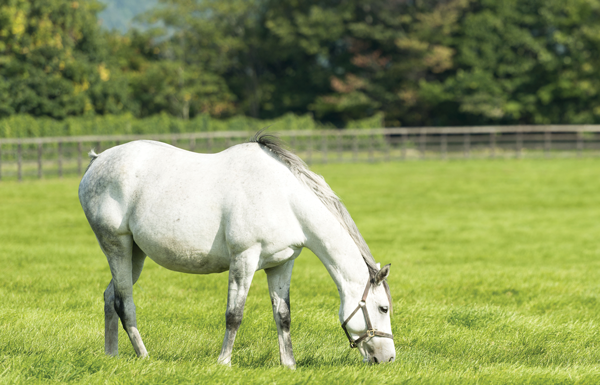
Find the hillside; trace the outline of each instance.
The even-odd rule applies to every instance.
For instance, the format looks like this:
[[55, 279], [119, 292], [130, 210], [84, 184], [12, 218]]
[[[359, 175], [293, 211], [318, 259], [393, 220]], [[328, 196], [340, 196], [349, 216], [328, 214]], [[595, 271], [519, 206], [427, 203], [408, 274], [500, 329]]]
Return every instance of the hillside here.
[[136, 16], [154, 7], [159, 2], [156, 0], [146, 0], [142, 1], [134, 0], [98, 0], [102, 3], [106, 4], [106, 8], [98, 15], [104, 27], [110, 30], [118, 30], [125, 33], [132, 25], [132, 19]]

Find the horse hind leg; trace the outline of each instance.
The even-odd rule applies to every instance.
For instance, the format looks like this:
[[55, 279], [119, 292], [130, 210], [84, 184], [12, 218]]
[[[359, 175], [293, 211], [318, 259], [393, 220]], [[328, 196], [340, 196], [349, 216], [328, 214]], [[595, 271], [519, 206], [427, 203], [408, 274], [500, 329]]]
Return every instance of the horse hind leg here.
[[145, 260], [145, 255], [133, 241], [131, 235], [110, 237], [110, 241], [104, 240], [99, 241], [107, 257], [113, 277], [104, 294], [105, 306], [105, 353], [115, 357], [118, 353], [118, 319], [121, 319], [122, 324], [130, 339], [136, 353], [140, 357], [147, 357], [147, 352], [137, 328], [135, 309], [132, 293], [132, 287], [139, 277]]
[[[118, 356], [118, 325], [119, 317], [115, 309], [113, 280], [112, 279], [104, 293], [104, 300], [105, 304], [104, 308], [105, 316], [105, 353], [110, 356]], [[136, 283], [141, 273], [146, 256], [137, 245], [138, 244], [133, 243], [132, 250], [132, 284]]]
[[118, 356], [118, 316], [115, 310], [114, 301], [114, 291], [113, 282], [112, 279], [104, 293], [104, 302], [105, 324], [105, 353], [110, 356]]

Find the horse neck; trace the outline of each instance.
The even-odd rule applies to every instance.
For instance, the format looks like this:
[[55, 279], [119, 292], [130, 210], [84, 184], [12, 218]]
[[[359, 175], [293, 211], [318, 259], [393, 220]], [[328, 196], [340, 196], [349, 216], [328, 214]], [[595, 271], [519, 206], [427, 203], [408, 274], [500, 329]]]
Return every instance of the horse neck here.
[[327, 231], [327, 238], [317, 237], [311, 243], [309, 247], [317, 256], [324, 265], [337, 286], [343, 308], [348, 301], [355, 302], [361, 299], [365, 287], [369, 279], [369, 272], [366, 264], [358, 248], [348, 233], [340, 227], [341, 231]]

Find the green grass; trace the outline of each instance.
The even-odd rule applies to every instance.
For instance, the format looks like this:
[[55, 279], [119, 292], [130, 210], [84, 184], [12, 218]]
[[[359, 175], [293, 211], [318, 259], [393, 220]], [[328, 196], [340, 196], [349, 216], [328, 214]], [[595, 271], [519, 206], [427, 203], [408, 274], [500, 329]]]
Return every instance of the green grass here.
[[292, 336], [298, 365], [296, 372], [280, 368], [276, 335], [264, 272], [257, 272], [248, 299], [244, 321], [237, 337], [231, 369], [215, 365], [223, 338], [227, 275], [194, 276], [171, 272], [148, 261], [135, 291], [139, 328], [151, 358], [138, 360], [125, 334], [120, 333], [120, 358], [103, 356], [103, 291], [110, 278], [108, 267], [78, 204], [76, 179], [0, 183], [0, 382], [163, 383], [353, 383], [472, 383], [517, 384], [600, 383], [600, 182], [600, 159], [567, 159], [557, 160], [418, 162], [381, 164], [325, 165], [314, 167], [342, 197], [379, 262], [392, 263], [390, 282], [396, 310], [392, 320], [397, 352], [396, 363], [371, 367], [362, 364], [358, 352], [348, 348], [337, 318], [338, 300], [336, 288], [317, 258], [305, 250], [296, 262], [292, 285]]

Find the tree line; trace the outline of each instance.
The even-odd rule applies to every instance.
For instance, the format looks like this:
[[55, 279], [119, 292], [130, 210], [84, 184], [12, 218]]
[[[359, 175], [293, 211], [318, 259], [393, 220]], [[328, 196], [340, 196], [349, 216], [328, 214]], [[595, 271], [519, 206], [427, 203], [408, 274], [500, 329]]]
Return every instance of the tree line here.
[[382, 116], [386, 126], [577, 123], [600, 123], [600, 23], [600, 0], [285, 0], [160, 0], [159, 5], [141, 17], [151, 27], [122, 33], [104, 31], [96, 18], [103, 5], [93, 0], [4, 0], [0, 6], [0, 118], [22, 114], [62, 119], [70, 117], [127, 114], [142, 118], [164, 113], [184, 119], [205, 115], [220, 119], [240, 115], [271, 120], [287, 113], [310, 114], [318, 121], [344, 128], [350, 121]]

